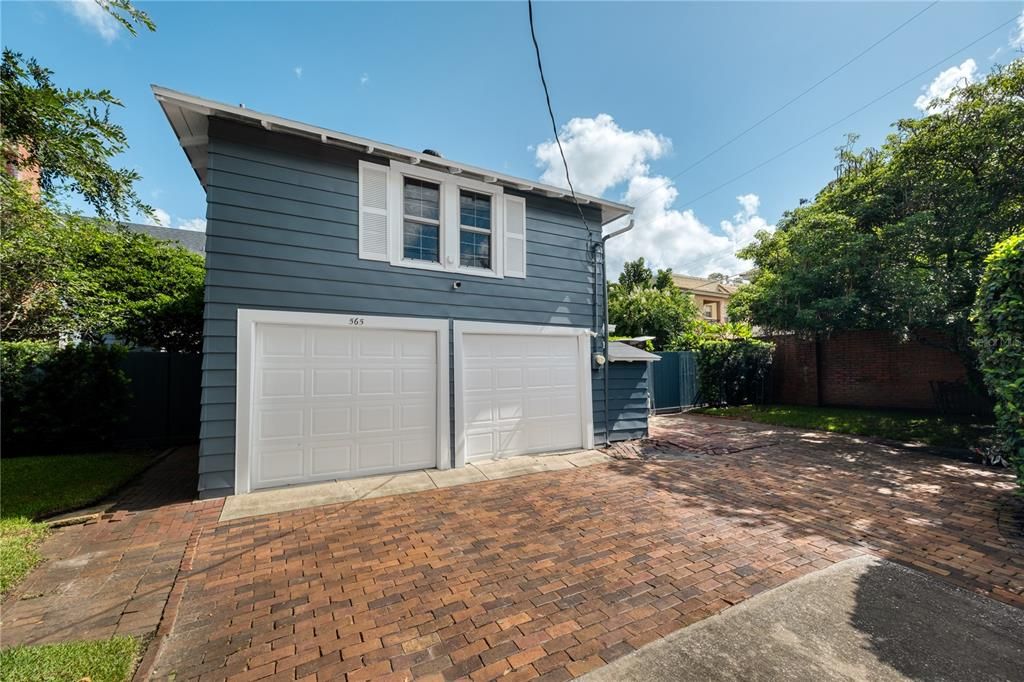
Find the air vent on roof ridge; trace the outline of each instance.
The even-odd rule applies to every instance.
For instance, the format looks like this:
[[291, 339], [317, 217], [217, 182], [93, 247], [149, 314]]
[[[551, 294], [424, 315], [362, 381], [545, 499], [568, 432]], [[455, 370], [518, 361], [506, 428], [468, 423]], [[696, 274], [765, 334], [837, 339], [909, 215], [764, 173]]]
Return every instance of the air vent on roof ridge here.
[[440, 158], [443, 158], [443, 155], [439, 152], [433, 149], [424, 149], [421, 153], [425, 155], [429, 155]]

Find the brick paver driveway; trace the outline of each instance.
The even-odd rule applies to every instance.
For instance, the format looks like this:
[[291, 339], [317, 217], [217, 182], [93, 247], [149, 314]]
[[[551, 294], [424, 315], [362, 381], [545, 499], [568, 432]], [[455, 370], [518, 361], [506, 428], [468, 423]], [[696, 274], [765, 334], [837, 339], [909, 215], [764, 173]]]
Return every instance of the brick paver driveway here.
[[677, 444], [646, 448], [669, 459], [632, 460], [211, 525], [201, 531], [172, 632], [161, 644], [153, 675], [195, 678], [360, 680], [390, 678], [567, 679], [595, 668], [665, 634], [800, 575], [865, 552], [879, 553], [1014, 605], [1024, 605], [1024, 554], [1010, 475], [939, 457], [908, 453], [843, 437], [796, 433], [686, 417], [658, 418], [651, 435]]

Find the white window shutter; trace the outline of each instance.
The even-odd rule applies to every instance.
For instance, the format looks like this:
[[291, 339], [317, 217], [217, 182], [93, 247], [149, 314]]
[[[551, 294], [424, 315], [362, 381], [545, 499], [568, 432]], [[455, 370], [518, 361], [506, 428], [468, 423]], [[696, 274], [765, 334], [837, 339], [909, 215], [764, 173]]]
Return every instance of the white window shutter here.
[[506, 195], [504, 199], [504, 275], [507, 277], [526, 278], [526, 230], [525, 199], [519, 197]]
[[359, 208], [358, 252], [361, 259], [389, 261], [388, 243], [388, 191], [390, 169], [386, 166], [360, 161], [358, 182]]

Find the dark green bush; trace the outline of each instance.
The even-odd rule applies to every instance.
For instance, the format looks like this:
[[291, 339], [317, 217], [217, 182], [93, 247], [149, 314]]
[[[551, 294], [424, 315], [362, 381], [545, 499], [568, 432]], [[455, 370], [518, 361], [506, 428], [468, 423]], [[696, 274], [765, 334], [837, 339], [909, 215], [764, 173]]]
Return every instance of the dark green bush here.
[[774, 344], [749, 338], [733, 339], [710, 339], [701, 343], [697, 350], [699, 400], [713, 406], [763, 402], [766, 381], [773, 357]]
[[109, 445], [116, 436], [118, 427], [122, 424], [130, 395], [128, 378], [119, 366], [124, 348], [89, 344], [70, 345], [62, 348], [53, 343], [34, 341], [0, 342], [0, 404], [2, 408], [2, 447], [4, 456], [84, 451]]
[[998, 243], [986, 260], [986, 268], [979, 288], [974, 315], [976, 337], [974, 342], [984, 380], [995, 402], [998, 447], [1007, 460], [1015, 467], [1019, 484], [1024, 488], [1024, 234], [1018, 234]]

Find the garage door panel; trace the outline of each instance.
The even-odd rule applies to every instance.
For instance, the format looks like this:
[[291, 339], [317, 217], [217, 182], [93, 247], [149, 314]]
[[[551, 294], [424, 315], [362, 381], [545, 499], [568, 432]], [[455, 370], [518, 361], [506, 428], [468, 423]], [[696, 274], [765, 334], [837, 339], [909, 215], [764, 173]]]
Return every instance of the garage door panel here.
[[357, 428], [360, 433], [368, 433], [384, 431], [392, 431], [396, 428], [395, 421], [394, 406], [389, 405], [365, 406], [360, 405], [356, 407], [357, 413]]
[[348, 406], [342, 407], [316, 407], [311, 410], [312, 416], [310, 436], [315, 437], [336, 436], [349, 434], [351, 430], [351, 418], [352, 408]]
[[395, 370], [391, 368], [385, 369], [363, 369], [359, 370], [358, 379], [358, 397], [367, 396], [381, 395], [392, 396], [395, 391]]
[[267, 484], [283, 484], [302, 480], [304, 475], [304, 453], [302, 447], [280, 448], [268, 448], [262, 449], [258, 462], [258, 471], [259, 479]]
[[463, 374], [463, 388], [466, 392], [481, 390], [488, 391], [492, 390], [492, 370], [489, 368], [466, 368]]
[[434, 462], [433, 455], [433, 435], [432, 431], [424, 431], [419, 434], [404, 438], [399, 441], [399, 464], [403, 469], [432, 466]]
[[287, 325], [257, 323], [255, 332], [250, 454], [251, 487], [258, 488], [337, 478], [347, 478], [434, 466], [437, 459], [437, 332], [423, 331]]
[[264, 369], [257, 375], [256, 392], [256, 398], [304, 397], [305, 388], [305, 372], [301, 367], [292, 369]]
[[302, 410], [281, 410], [263, 409], [257, 414], [257, 435], [262, 440], [273, 440], [288, 439], [292, 440], [301, 439], [304, 434], [304, 415]]
[[352, 469], [352, 447], [349, 443], [341, 445], [335, 445], [315, 446], [310, 448], [311, 454], [311, 472], [312, 476], [320, 478], [327, 476], [342, 476], [349, 473]]
[[323, 397], [350, 396], [352, 392], [352, 369], [312, 369], [312, 388], [311, 397], [318, 398]]
[[396, 467], [396, 443], [391, 439], [375, 442], [371, 441], [360, 443], [357, 449], [357, 465], [360, 470], [372, 473]]
[[306, 345], [306, 329], [287, 326], [267, 327], [258, 342], [258, 354], [264, 358], [277, 357], [291, 357], [304, 358]]
[[412, 368], [404, 368], [400, 370], [400, 390], [403, 395], [413, 395], [418, 394], [433, 395], [435, 390], [435, 370]]
[[353, 348], [351, 332], [343, 329], [321, 328], [310, 330], [312, 338], [312, 358], [351, 358]]
[[434, 419], [434, 411], [429, 404], [421, 403], [419, 404], [405, 404], [400, 406], [400, 421], [399, 426], [402, 430], [419, 429], [427, 429], [432, 427]]

